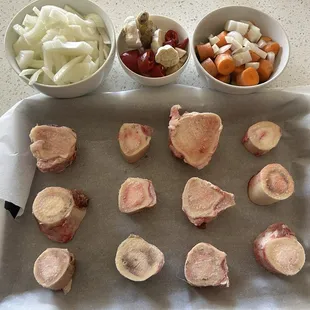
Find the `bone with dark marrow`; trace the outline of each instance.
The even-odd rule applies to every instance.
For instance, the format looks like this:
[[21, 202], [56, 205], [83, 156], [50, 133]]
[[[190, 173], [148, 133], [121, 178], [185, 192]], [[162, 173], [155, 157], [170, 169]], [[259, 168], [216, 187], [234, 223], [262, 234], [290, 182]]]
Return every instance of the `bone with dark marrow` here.
[[193, 247], [187, 255], [184, 270], [185, 277], [187, 281], [190, 285], [199, 287], [216, 286], [224, 286], [229, 287], [228, 268], [226, 258], [227, 255], [210, 244], [206, 243], [199, 243]]
[[291, 276], [297, 274], [303, 267], [305, 263], [305, 252], [303, 246], [298, 241], [293, 231], [286, 225], [282, 223], [276, 223], [271, 225], [256, 238], [254, 242], [254, 252], [256, 259], [264, 268], [273, 273], [284, 274], [282, 275]]
[[294, 182], [292, 177], [289, 173], [284, 167], [279, 164], [269, 164], [263, 168], [260, 172], [251, 178], [248, 185], [248, 195], [250, 200], [254, 203], [258, 205], [270, 205], [279, 201], [285, 200], [291, 196], [294, 192]]
[[59, 187], [49, 187], [38, 193], [34, 201], [32, 211], [39, 225], [40, 230], [51, 240], [62, 243], [65, 243], [69, 241], [73, 238], [83, 219], [86, 214], [86, 208], [88, 204], [88, 197], [83, 192], [76, 190], [70, 190]]
[[242, 142], [246, 149], [251, 153], [257, 156], [263, 155], [269, 152], [269, 151], [277, 146], [280, 140], [282, 134], [281, 129], [278, 125], [272, 122], [267, 121], [263, 121], [255, 124], [250, 127], [243, 138]]
[[226, 209], [235, 205], [234, 195], [230, 193], [226, 192], [222, 190], [217, 186], [205, 180], [196, 177], [192, 177], [194, 178], [189, 179], [185, 186], [182, 196], [182, 210], [184, 211], [188, 218], [194, 225], [199, 226], [203, 224], [211, 221], [216, 218], [218, 214]]
[[208, 164], [217, 148], [221, 132], [223, 127], [221, 119], [217, 114], [211, 113], [196, 113], [198, 112], [184, 113], [182, 116], [178, 113], [182, 106], [176, 105], [171, 108], [169, 125], [170, 149], [176, 157], [184, 159], [184, 161], [190, 165], [199, 169], [203, 168]]
[[119, 191], [119, 195], [118, 199], [119, 207], [120, 211], [124, 213], [134, 213], [140, 211], [145, 208], [150, 208], [156, 205], [156, 195], [155, 190], [153, 184], [150, 180], [139, 178], [128, 178], [122, 185]]
[[54, 248], [48, 248], [38, 257], [34, 264], [33, 272], [36, 280], [42, 287], [53, 290], [62, 290], [66, 295], [71, 289], [72, 281], [72, 277], [74, 273], [75, 269], [75, 256], [66, 249]]
[[42, 172], [54, 172], [59, 173], [63, 171], [67, 167], [72, 164], [76, 157], [76, 148], [77, 136], [75, 132], [71, 129], [63, 126], [62, 127], [43, 125], [41, 126], [37, 126], [32, 129], [30, 133], [30, 137], [32, 144], [30, 145], [30, 149], [33, 155], [37, 160], [37, 165], [38, 169]]
[[151, 140], [151, 137], [153, 133], [153, 129], [149, 126], [132, 123], [126, 123], [121, 126], [118, 139], [119, 141], [121, 152], [126, 161], [130, 163], [134, 163], [144, 156], [149, 148]]
[[121, 243], [117, 250], [115, 261], [117, 270], [119, 271], [121, 275], [130, 280], [135, 281], [144, 281], [156, 274], [161, 270], [165, 262], [164, 255], [156, 246], [149, 243], [140, 237], [136, 235], [131, 234], [126, 240]]

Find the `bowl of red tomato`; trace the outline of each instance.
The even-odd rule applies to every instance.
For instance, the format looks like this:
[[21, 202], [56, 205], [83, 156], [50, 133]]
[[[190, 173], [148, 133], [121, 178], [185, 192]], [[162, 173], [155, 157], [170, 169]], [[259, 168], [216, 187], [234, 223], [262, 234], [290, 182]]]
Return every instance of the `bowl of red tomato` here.
[[123, 29], [119, 35], [117, 42], [117, 54], [123, 69], [130, 77], [141, 84], [148, 86], [161, 86], [175, 82], [185, 69], [188, 63], [190, 55], [190, 50], [188, 35], [185, 29], [178, 23], [172, 19], [162, 16], [150, 15], [146, 12], [142, 12], [136, 17], [130, 16], [125, 20]]

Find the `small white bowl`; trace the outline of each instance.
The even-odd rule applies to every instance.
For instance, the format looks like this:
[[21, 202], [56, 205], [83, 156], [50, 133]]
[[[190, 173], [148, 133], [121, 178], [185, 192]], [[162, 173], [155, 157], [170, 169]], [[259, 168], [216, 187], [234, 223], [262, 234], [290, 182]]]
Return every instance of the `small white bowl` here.
[[[6, 31], [5, 40], [5, 50], [7, 61], [18, 75], [21, 71], [16, 62], [15, 58], [15, 54], [13, 49], [13, 45], [19, 37], [12, 28], [16, 24], [21, 24], [26, 14], [34, 15], [32, 10], [35, 5], [39, 9], [45, 5], [54, 5], [62, 8], [67, 4], [83, 14], [96, 13], [104, 20], [111, 43], [111, 48], [110, 53], [105, 63], [92, 75], [86, 79], [76, 83], [64, 86], [50, 85], [36, 83], [32, 86], [42, 93], [52, 97], [61, 98], [72, 98], [82, 96], [95, 90], [108, 75], [112, 67], [115, 55], [116, 45], [116, 38], [113, 23], [106, 13], [97, 5], [90, 1], [86, 0], [78, 0], [80, 1], [72, 0], [37, 0], [37, 1], [30, 3], [15, 15], [8, 27]], [[21, 77], [22, 80], [28, 84], [30, 80], [26, 77]]]
[[[278, 78], [285, 68], [288, 62], [290, 50], [288, 38], [280, 23], [266, 14], [258, 10], [252, 8], [240, 6], [231, 6], [229, 7], [224, 7], [214, 11], [207, 15], [200, 21], [195, 29], [191, 44], [195, 65], [200, 76], [207, 80], [208, 87], [223, 92], [233, 94], [247, 94], [257, 92], [268, 85], [277, 78]], [[211, 76], [201, 65], [195, 51], [195, 46], [202, 42], [206, 42], [209, 35], [211, 34], [215, 35], [223, 31], [226, 21], [231, 19], [234, 20], [246, 20], [253, 21], [261, 30], [262, 35], [269, 36], [280, 44], [281, 48], [276, 58], [274, 66], [274, 71], [269, 80], [263, 83], [253, 86], [236, 86], [222, 82]]]
[[[129, 69], [123, 62], [120, 57], [121, 54], [131, 49], [126, 46], [125, 40], [122, 34], [120, 33], [117, 40], [117, 54], [122, 67], [127, 74], [133, 79], [143, 85], [153, 87], [166, 85], [175, 82], [182, 73], [186, 67], [188, 63], [190, 56], [190, 41], [188, 44], [186, 50], [188, 54], [188, 58], [182, 67], [177, 71], [169, 75], [162, 77], [155, 78], [147, 77], [138, 74]], [[179, 41], [189, 38], [188, 34], [184, 28], [178, 23], [172, 19], [164, 16], [150, 15], [150, 17], [154, 24], [156, 26], [164, 31], [173, 30], [177, 32], [179, 36]]]

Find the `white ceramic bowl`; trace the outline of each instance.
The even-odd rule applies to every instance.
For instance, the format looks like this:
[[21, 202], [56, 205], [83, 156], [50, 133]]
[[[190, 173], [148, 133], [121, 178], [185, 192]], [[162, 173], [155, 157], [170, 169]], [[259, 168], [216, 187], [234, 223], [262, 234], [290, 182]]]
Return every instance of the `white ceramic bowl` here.
[[[167, 76], [156, 78], [146, 77], [138, 74], [129, 69], [123, 62], [120, 57], [121, 54], [129, 50], [129, 49], [126, 45], [125, 40], [122, 34], [120, 33], [117, 40], [117, 54], [120, 61], [122, 67], [127, 74], [133, 79], [139, 83], [148, 86], [161, 86], [169, 84], [175, 82], [182, 73], [186, 67], [188, 63], [190, 56], [190, 41], [186, 49], [188, 53], [188, 57], [186, 61], [182, 67], [177, 71]], [[165, 31], [172, 30], [176, 31], [178, 33], [180, 42], [186, 38], [189, 38], [188, 34], [184, 28], [178, 23], [172, 19], [167, 17], [163, 16], [150, 15], [151, 20], [153, 21], [154, 25], [161, 29]]]
[[[15, 54], [13, 49], [13, 45], [19, 37], [13, 29], [13, 25], [17, 24], [21, 24], [26, 14], [34, 15], [32, 10], [35, 5], [39, 9], [45, 5], [54, 5], [62, 8], [67, 4], [83, 14], [96, 13], [103, 19], [107, 28], [107, 31], [111, 41], [111, 50], [106, 62], [93, 75], [82, 81], [73, 84], [62, 86], [47, 85], [36, 83], [32, 86], [37, 90], [49, 96], [59, 98], [72, 98], [82, 96], [95, 90], [108, 75], [112, 67], [115, 55], [116, 45], [116, 39], [114, 27], [108, 15], [98, 6], [92, 2], [87, 0], [38, 0], [29, 4], [20, 11], [12, 20], [7, 29], [5, 37], [5, 47], [6, 57], [11, 66], [18, 75], [21, 71], [16, 62], [15, 58]], [[26, 77], [20, 78], [28, 84], [30, 80]]]
[[[277, 78], [283, 71], [288, 63], [290, 50], [288, 38], [280, 23], [266, 14], [258, 10], [252, 8], [239, 6], [231, 6], [229, 7], [224, 7], [214, 11], [207, 15], [200, 21], [195, 29], [191, 44], [195, 65], [200, 76], [207, 80], [208, 87], [227, 93], [236, 94], [247, 94], [256, 92], [265, 87]], [[195, 53], [195, 46], [202, 42], [207, 42], [207, 38], [211, 34], [215, 35], [224, 30], [225, 21], [230, 20], [246, 20], [253, 21], [261, 30], [262, 35], [269, 36], [280, 44], [281, 48], [276, 58], [274, 66], [274, 71], [269, 80], [263, 83], [253, 86], [237, 86], [224, 83], [211, 76], [208, 72], [204, 70], [200, 63], [198, 58]]]

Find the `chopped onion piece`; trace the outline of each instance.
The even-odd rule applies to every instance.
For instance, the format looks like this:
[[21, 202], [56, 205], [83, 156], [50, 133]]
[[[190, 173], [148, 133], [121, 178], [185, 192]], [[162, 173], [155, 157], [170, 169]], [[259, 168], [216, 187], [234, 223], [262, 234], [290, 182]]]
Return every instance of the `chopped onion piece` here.
[[257, 27], [253, 25], [251, 25], [249, 30], [247, 34], [248, 35], [248, 39], [252, 42], [256, 42], [255, 43], [259, 40], [262, 35], [260, 31], [260, 28]]
[[210, 35], [209, 38], [208, 38], [211, 45], [217, 44], [220, 40], [217, 36]]
[[87, 55], [92, 53], [93, 49], [90, 45], [85, 42], [66, 42], [64, 43], [58, 40], [54, 41], [48, 41], [43, 44], [43, 48], [47, 51], [56, 52], [62, 53], [63, 55], [72, 56]]
[[225, 45], [219, 48], [218, 52], [216, 53], [217, 55], [222, 54], [229, 50], [231, 48], [231, 44], [226, 44], [228, 45]]
[[260, 39], [257, 44], [260, 49], [264, 48], [267, 44], [267, 42], [261, 39]]
[[29, 66], [30, 68], [41, 69], [44, 65], [44, 61], [42, 60], [33, 60]]
[[13, 26], [13, 28], [16, 33], [21, 36], [25, 34], [26, 32], [25, 27], [24, 29], [21, 25], [17, 24]]
[[86, 56], [79, 56], [74, 58], [61, 68], [55, 75], [53, 80], [57, 85], [61, 85], [65, 82], [62, 81], [66, 79], [66, 74], [72, 69], [74, 65], [81, 62], [85, 57]]
[[275, 53], [273, 52], [268, 52], [267, 55], [267, 60], [268, 60], [273, 64], [274, 64], [275, 58]]
[[96, 72], [99, 68], [99, 67], [98, 63], [91, 61], [90, 64], [90, 75], [91, 75]]
[[33, 7], [33, 11], [38, 17], [40, 14], [40, 10], [35, 7]]
[[43, 71], [44, 70], [40, 69], [36, 71], [31, 77], [29, 81], [29, 85], [31, 86], [37, 82], [39, 77], [43, 72]]
[[233, 38], [232, 40], [232, 44], [231, 49], [233, 52], [234, 50], [242, 48], [242, 46], [237, 40]]
[[90, 64], [88, 63], [79, 63], [75, 65], [66, 73], [66, 74], [63, 81], [64, 81], [64, 84], [73, 83], [79, 82], [80, 81], [90, 76]]
[[53, 41], [59, 40], [60, 41], [64, 43], [69, 41], [67, 39], [65, 36], [61, 35], [56, 35], [53, 39]]
[[32, 75], [38, 71], [37, 69], [25, 69], [24, 71], [23, 69], [19, 75], [21, 77]]
[[109, 46], [104, 44], [103, 47], [103, 51], [105, 59], [107, 59], [109, 55], [110, 51], [110, 47]]
[[38, 17], [37, 16], [33, 16], [28, 14], [27, 13], [23, 21], [22, 25], [28, 28], [32, 29], [35, 25], [38, 19]]
[[227, 34], [228, 37], [232, 37], [241, 45], [243, 42], [243, 37], [239, 32], [235, 31], [232, 31]]
[[68, 12], [67, 15], [69, 21], [69, 25], [79, 25], [85, 27], [91, 27], [96, 28], [96, 26], [94, 22], [90, 20], [85, 20], [74, 14]]
[[236, 67], [237, 66], [240, 66], [244, 64], [252, 61], [252, 59], [251, 55], [249, 51], [244, 51], [246, 52], [241, 52], [236, 54], [232, 56], [235, 62]]
[[259, 67], [259, 62], [249, 62], [245, 64], [245, 68], [252, 67], [257, 70]]
[[249, 26], [248, 24], [232, 20], [228, 20], [225, 25], [225, 27], [224, 27], [226, 31], [238, 31], [241, 35], [245, 35], [247, 33]]
[[54, 73], [51, 71], [46, 67], [42, 67], [43, 72], [47, 75], [49, 79], [53, 81], [54, 77]]
[[249, 50], [249, 47], [244, 47], [237, 49], [232, 52], [232, 55], [242, 52], [244, 52]]
[[83, 16], [82, 15], [70, 6], [69, 5], [65, 5], [64, 8], [64, 10], [73, 14], [75, 14], [81, 18], [82, 20]]
[[248, 43], [252, 43], [246, 38], [244, 38], [243, 41], [242, 45], [245, 46], [247, 46]]
[[92, 34], [87, 32], [86, 29], [90, 29], [88, 28], [84, 28], [78, 25], [69, 25], [69, 27], [63, 31], [67, 32], [68, 34], [72, 34], [77, 40], [85, 41], [90, 40], [90, 41], [97, 40], [98, 42], [99, 35], [98, 33]]
[[256, 53], [258, 56], [264, 59], [267, 57], [267, 53], [262, 50], [255, 44], [250, 42], [246, 42], [246, 46], [250, 48], [249, 49]]
[[86, 41], [86, 43], [88, 43], [91, 47], [92, 45], [93, 51], [91, 55], [91, 58], [94, 60], [98, 58], [99, 56], [98, 41]]
[[45, 26], [47, 29], [55, 27], [59, 27], [68, 25], [69, 22], [67, 17], [66, 14], [56, 9], [52, 9], [49, 15], [48, 22], [49, 23], [45, 23]]
[[103, 51], [103, 40], [100, 36], [99, 41], [99, 67], [101, 67], [103, 65], [105, 57]]
[[85, 19], [88, 20], [90, 20], [94, 22], [97, 28], [104, 28], [106, 27], [104, 22], [100, 16], [96, 14], [92, 13], [87, 15], [86, 15]]
[[98, 31], [102, 37], [104, 45], [105, 44], [109, 44], [110, 46], [111, 42], [110, 39], [105, 29], [106, 28], [98, 28], [97, 27]]
[[28, 32], [23, 35], [28, 44], [31, 45], [38, 43], [44, 36], [46, 32], [45, 27], [41, 19], [39, 18], [37, 22], [33, 28]]
[[83, 61], [82, 63], [90, 63], [92, 61], [92, 57], [89, 55], [87, 55]]
[[231, 44], [234, 38], [233, 37], [225, 36], [225, 41], [229, 44]]
[[33, 60], [34, 56], [34, 51], [28, 50], [21, 50], [16, 58], [16, 61], [20, 69], [23, 70], [29, 68], [29, 67]]

